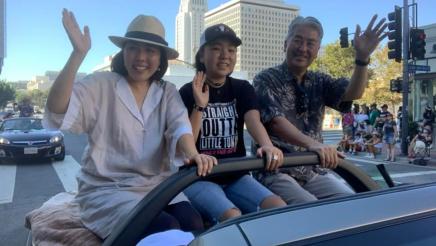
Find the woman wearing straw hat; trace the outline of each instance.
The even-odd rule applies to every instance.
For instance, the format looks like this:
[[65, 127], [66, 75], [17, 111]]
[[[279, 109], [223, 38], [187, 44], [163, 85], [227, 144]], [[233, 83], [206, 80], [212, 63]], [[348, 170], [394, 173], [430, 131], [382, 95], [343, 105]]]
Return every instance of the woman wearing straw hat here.
[[[283, 155], [280, 149], [273, 146], [264, 127], [261, 123], [253, 87], [246, 80], [240, 80], [230, 77], [235, 65], [237, 48], [242, 43], [232, 29], [222, 23], [207, 28], [203, 33], [200, 40], [200, 48], [196, 55], [196, 65], [197, 74], [192, 82], [185, 85], [180, 89], [181, 96], [189, 112], [197, 147], [201, 153], [209, 154], [221, 159], [233, 157], [242, 157], [246, 155], [243, 134], [245, 123], [249, 132], [260, 146], [256, 153], [260, 156], [266, 155], [267, 163], [266, 168], [271, 171], [276, 169], [283, 163]], [[252, 177], [246, 174], [222, 177], [218, 180], [198, 181], [186, 189], [185, 193], [196, 208], [212, 221], [221, 221], [238, 216], [242, 213], [254, 212], [259, 208], [263, 209], [282, 206], [286, 205], [282, 199], [271, 192]]]
[[[74, 78], [91, 45], [89, 28], [85, 26], [82, 33], [71, 11], [63, 10], [63, 25], [73, 46], [73, 50], [68, 61], [52, 86], [47, 102], [44, 122], [46, 126], [59, 128], [76, 133], [87, 133], [89, 142], [82, 159], [82, 166], [77, 178], [79, 187], [75, 201], [79, 203], [81, 210], [81, 219], [85, 226], [103, 239], [108, 236], [115, 225], [128, 214], [131, 210], [147, 193], [174, 172], [176, 166], [192, 163], [196, 163], [199, 175], [206, 175], [218, 161], [214, 157], [197, 153], [189, 120], [181, 99], [174, 85], [162, 79], [168, 65], [168, 59], [175, 59], [179, 54], [166, 44], [164, 27], [156, 17], [139, 15], [129, 25], [125, 36], [109, 36], [110, 40], [122, 50], [113, 58], [111, 66], [112, 72], [93, 73], [77, 83], [73, 83]], [[197, 230], [202, 228], [202, 220], [184, 196], [180, 195], [158, 216], [154, 219], [149, 228], [144, 228], [147, 234], [170, 229]]]

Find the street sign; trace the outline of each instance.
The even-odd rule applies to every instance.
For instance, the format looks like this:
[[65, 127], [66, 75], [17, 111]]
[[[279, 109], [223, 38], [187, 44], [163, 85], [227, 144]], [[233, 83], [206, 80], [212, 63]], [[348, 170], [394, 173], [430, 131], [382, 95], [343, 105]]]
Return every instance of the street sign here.
[[408, 64], [408, 69], [409, 73], [417, 71], [426, 71], [426, 72], [430, 71], [430, 66], [426, 65], [420, 65]]

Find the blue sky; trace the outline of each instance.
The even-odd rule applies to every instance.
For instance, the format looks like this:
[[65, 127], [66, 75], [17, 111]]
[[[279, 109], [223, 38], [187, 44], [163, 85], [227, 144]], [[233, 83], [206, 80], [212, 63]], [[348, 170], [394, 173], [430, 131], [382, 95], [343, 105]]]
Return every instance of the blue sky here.
[[[97, 65], [102, 63], [104, 57], [118, 51], [117, 47], [110, 42], [107, 36], [112, 35], [124, 35], [127, 26], [133, 18], [139, 14], [154, 15], [162, 21], [166, 29], [167, 40], [172, 48], [174, 45], [174, 33], [175, 19], [179, 6], [179, 0], [6, 0], [6, 18], [7, 54], [0, 79], [6, 79], [7, 81], [28, 80], [37, 75], [42, 75], [48, 70], [61, 70], [72, 50], [72, 49], [61, 22], [61, 12], [64, 7], [74, 11], [80, 26], [87, 25], [91, 28], [92, 47], [79, 71], [88, 73]], [[285, 0], [286, 3], [298, 6], [302, 16], [316, 16], [322, 23], [325, 30], [324, 45], [338, 40], [340, 28], [348, 26], [351, 33], [358, 23], [364, 28], [373, 14], [377, 14], [381, 17], [386, 17], [388, 13], [393, 11], [394, 5], [403, 5], [403, 0], [376, 0], [356, 1], [334, 0]], [[436, 23], [436, 0], [417, 0], [418, 6], [418, 25], [424, 25]], [[209, 10], [223, 3], [227, 0], [208, 0]]]

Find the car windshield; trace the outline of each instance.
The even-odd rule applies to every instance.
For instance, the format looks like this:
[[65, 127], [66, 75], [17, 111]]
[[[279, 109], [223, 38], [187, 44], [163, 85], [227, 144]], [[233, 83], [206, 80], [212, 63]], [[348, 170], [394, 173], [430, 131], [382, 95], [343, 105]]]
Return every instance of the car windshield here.
[[39, 119], [22, 119], [18, 118], [18, 119], [9, 120], [4, 122], [0, 129], [1, 131], [16, 130], [24, 131], [33, 130], [39, 130], [43, 129], [41, 120]]

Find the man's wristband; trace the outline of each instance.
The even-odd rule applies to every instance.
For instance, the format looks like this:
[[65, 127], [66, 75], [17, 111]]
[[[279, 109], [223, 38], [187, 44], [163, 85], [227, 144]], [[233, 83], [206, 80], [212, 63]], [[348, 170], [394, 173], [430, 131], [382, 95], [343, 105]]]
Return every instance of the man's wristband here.
[[358, 66], [366, 66], [370, 63], [370, 59], [366, 60], [368, 61], [364, 61], [357, 59], [355, 59], [355, 64]]

